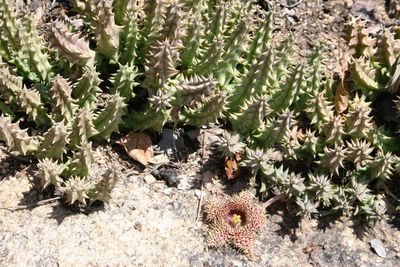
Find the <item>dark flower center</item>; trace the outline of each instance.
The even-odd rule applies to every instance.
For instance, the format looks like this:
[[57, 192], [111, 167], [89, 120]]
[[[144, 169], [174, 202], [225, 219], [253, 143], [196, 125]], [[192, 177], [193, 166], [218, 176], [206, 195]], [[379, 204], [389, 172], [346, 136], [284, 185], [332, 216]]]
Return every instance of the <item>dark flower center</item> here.
[[226, 217], [226, 221], [233, 227], [238, 227], [244, 225], [246, 222], [246, 217], [244, 212], [239, 210], [230, 210]]

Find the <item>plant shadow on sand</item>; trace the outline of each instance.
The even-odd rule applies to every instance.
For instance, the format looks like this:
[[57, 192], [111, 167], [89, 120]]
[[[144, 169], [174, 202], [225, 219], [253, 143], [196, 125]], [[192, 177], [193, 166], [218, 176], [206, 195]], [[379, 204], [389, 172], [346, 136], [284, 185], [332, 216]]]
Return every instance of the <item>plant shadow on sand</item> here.
[[15, 156], [7, 152], [6, 151], [7, 156], [4, 159], [0, 160], [0, 164], [4, 166], [7, 165], [7, 172], [6, 174], [2, 179], [0, 175], [0, 181], [4, 179], [8, 176], [12, 176], [24, 170], [28, 170], [31, 169], [32, 165], [31, 164], [35, 159], [28, 157], [23, 157]]
[[[10, 155], [0, 162], [3, 164], [7, 162], [9, 167], [7, 174], [1, 181], [15, 175], [20, 174], [26, 176], [30, 185], [29, 190], [22, 192], [22, 196], [23, 196], [15, 207], [5, 207], [8, 209], [16, 211], [23, 209], [31, 211], [44, 204], [52, 203], [53, 210], [49, 217], [56, 220], [59, 225], [67, 217], [76, 214], [84, 214], [88, 215], [93, 212], [99, 211], [104, 209], [104, 204], [98, 200], [91, 205], [83, 205], [75, 204], [71, 206], [66, 203], [64, 198], [60, 192], [55, 192], [55, 188], [52, 184], [44, 190], [41, 189], [40, 180], [36, 175], [37, 167], [37, 160], [29, 157], [17, 157]], [[54, 198], [54, 202], [50, 200]]]

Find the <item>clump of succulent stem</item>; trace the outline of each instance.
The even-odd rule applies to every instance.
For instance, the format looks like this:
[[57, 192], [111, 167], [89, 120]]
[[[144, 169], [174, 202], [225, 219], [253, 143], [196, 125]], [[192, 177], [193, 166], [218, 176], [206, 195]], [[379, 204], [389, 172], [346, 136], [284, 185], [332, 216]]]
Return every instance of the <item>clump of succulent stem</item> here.
[[[107, 94], [105, 88], [101, 89], [98, 71], [94, 65], [97, 53], [112, 58], [112, 51], [103, 40], [117, 44], [114, 39], [108, 39], [105, 35], [118, 32], [114, 27], [110, 1], [101, 1], [97, 7], [98, 17], [103, 19], [98, 26], [98, 42], [104, 42], [94, 51], [89, 46], [89, 41], [77, 33], [71, 32], [64, 21], [54, 21], [51, 28], [52, 46], [58, 54], [47, 48], [49, 46], [39, 32], [32, 14], [28, 14], [18, 19], [12, 2], [1, 1], [0, 16], [3, 22], [0, 26], [0, 56], [3, 62], [0, 66], [0, 140], [5, 142], [12, 153], [33, 156], [39, 159], [37, 175], [40, 179], [42, 188], [52, 185], [59, 191], [65, 192], [69, 205], [78, 202], [85, 204], [87, 199], [109, 202], [111, 191], [115, 184], [116, 177], [99, 181], [96, 186], [91, 184], [91, 168], [95, 161], [91, 140], [107, 140], [113, 132], [117, 131], [125, 110], [124, 98], [129, 100], [129, 91], [134, 84], [135, 75], [133, 67], [128, 67], [115, 76], [113, 94]], [[28, 121], [27, 126], [22, 126], [21, 121]], [[98, 97], [103, 93], [104, 101]], [[88, 194], [94, 187], [95, 193]]]

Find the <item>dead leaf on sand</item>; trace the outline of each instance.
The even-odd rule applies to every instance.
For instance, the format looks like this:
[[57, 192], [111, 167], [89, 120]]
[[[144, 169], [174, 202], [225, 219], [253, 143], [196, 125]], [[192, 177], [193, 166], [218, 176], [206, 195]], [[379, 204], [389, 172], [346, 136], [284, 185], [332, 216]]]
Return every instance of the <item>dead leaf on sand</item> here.
[[228, 179], [228, 180], [232, 180], [238, 178], [240, 175], [240, 169], [238, 163], [241, 159], [241, 156], [238, 152], [232, 159], [228, 158], [226, 159], [225, 164], [225, 172]]
[[126, 151], [131, 158], [146, 166], [151, 158], [155, 155], [152, 147], [152, 142], [150, 137], [147, 133], [141, 132], [129, 132], [128, 134], [120, 138], [116, 143], [122, 146]]

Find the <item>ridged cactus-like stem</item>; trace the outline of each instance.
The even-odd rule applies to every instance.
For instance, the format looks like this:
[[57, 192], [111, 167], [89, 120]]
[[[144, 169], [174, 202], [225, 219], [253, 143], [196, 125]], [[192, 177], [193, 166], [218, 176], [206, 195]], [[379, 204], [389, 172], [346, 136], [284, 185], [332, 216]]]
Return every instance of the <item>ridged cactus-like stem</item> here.
[[39, 161], [38, 166], [38, 170], [36, 174], [40, 179], [40, 184], [42, 188], [43, 189], [44, 189], [50, 185], [54, 185], [58, 190], [60, 188], [63, 181], [61, 177], [62, 172], [64, 171], [65, 167], [64, 165], [50, 159], [45, 158], [45, 159]]
[[388, 29], [384, 29], [380, 36], [379, 35], [377, 50], [378, 59], [382, 64], [382, 65], [386, 67], [388, 72], [390, 73], [391, 72], [396, 61], [396, 55], [398, 55], [400, 51], [400, 43], [399, 41], [395, 39], [395, 33], [392, 32]]
[[256, 142], [264, 147], [268, 148], [277, 143], [281, 142], [285, 133], [291, 129], [296, 123], [295, 115], [293, 111], [286, 109], [286, 110], [278, 114], [278, 117], [273, 119], [268, 119], [266, 123], [258, 129], [259, 133], [255, 135]]
[[321, 158], [320, 162], [319, 162], [321, 166], [326, 168], [327, 169], [328, 169], [331, 174], [336, 173], [338, 176], [339, 172], [339, 168], [343, 168], [344, 166], [344, 161], [346, 158], [347, 152], [347, 148], [343, 147], [345, 146], [335, 144], [334, 148], [332, 148], [324, 147], [324, 153]]
[[225, 110], [227, 97], [225, 92], [222, 91], [204, 99], [198, 107], [194, 108], [188, 108], [183, 110], [182, 114], [187, 122], [192, 125], [198, 126], [216, 122], [218, 118], [222, 118], [224, 110]]
[[272, 33], [273, 29], [274, 17], [273, 12], [269, 12], [266, 16], [266, 18], [263, 18], [261, 26], [257, 29], [254, 37], [251, 43], [249, 48], [249, 52], [247, 54], [247, 60], [249, 64], [252, 64], [254, 59], [258, 58], [260, 54], [264, 51], [264, 48], [268, 46], [268, 45], [272, 39]]
[[118, 1], [112, 1], [113, 12], [115, 15], [115, 23], [118, 25], [123, 25], [133, 17], [130, 16], [132, 12], [136, 7], [136, 1], [132, 0], [120, 0]]
[[90, 109], [94, 109], [98, 100], [99, 95], [103, 91], [99, 87], [101, 80], [97, 72], [94, 67], [84, 67], [84, 72], [83, 74], [76, 84], [74, 84], [72, 91], [72, 96], [77, 99], [77, 103], [79, 107], [84, 107]]
[[69, 124], [72, 121], [77, 107], [74, 100], [71, 96], [72, 91], [71, 87], [69, 83], [66, 79], [59, 75], [57, 75], [52, 81], [52, 85], [50, 91], [52, 98], [52, 104], [53, 108], [52, 112], [56, 121], [60, 121], [65, 120], [65, 123]]
[[210, 73], [210, 70], [217, 69], [218, 64], [224, 51], [223, 52], [224, 42], [224, 38], [221, 37], [223, 36], [217, 36], [207, 47], [201, 54], [199, 62], [194, 66], [193, 67], [192, 71], [195, 73], [200, 74], [205, 76]]
[[27, 134], [27, 129], [23, 130], [19, 127], [19, 123], [12, 123], [10, 119], [4, 116], [0, 116], [0, 140], [5, 142], [7, 146], [10, 151], [19, 153], [23, 155], [27, 155], [37, 150], [37, 143], [35, 139]]
[[78, 146], [76, 152], [75, 150], [72, 157], [67, 164], [67, 168], [64, 173], [69, 176], [87, 177], [91, 175], [91, 168], [94, 162], [95, 162], [95, 158], [93, 154], [92, 145], [91, 141], [87, 143], [83, 143], [79, 146]]
[[219, 63], [218, 64], [218, 68], [214, 71], [214, 75], [221, 85], [228, 83], [233, 77], [237, 76], [236, 66], [241, 59], [241, 56], [246, 49], [249, 38], [247, 34], [250, 27], [250, 21], [249, 17], [245, 17], [241, 19], [235, 27], [235, 30], [231, 33], [229, 37], [224, 44], [224, 52]]
[[91, 201], [91, 203], [98, 200], [108, 204], [112, 198], [111, 193], [112, 191], [115, 187], [119, 179], [119, 176], [117, 172], [113, 170], [110, 170], [103, 174], [99, 181], [95, 184], [93, 190], [89, 194]]
[[48, 58], [48, 54], [44, 52], [45, 50], [42, 38], [38, 34], [37, 27], [35, 22], [32, 17], [27, 17], [24, 21], [23, 26], [24, 29], [19, 32], [19, 38], [21, 45], [21, 50], [24, 55], [28, 57], [28, 61], [30, 66], [41, 81], [49, 82], [53, 75], [52, 71], [52, 67], [49, 62]]
[[370, 56], [374, 54], [373, 45], [374, 47], [374, 40], [370, 38], [367, 29], [365, 29], [365, 25], [360, 19], [352, 18], [349, 24], [348, 34], [347, 41], [348, 39], [349, 51], [350, 55], [352, 55], [356, 58], [363, 56]]
[[324, 207], [328, 207], [333, 199], [334, 195], [334, 188], [329, 177], [325, 175], [315, 174], [310, 173], [308, 176], [310, 183], [309, 189], [315, 193], [315, 197], [316, 201], [320, 202]]
[[99, 113], [95, 115], [93, 122], [94, 126], [98, 133], [98, 134], [94, 136], [94, 139], [99, 140], [109, 140], [112, 132], [117, 132], [119, 128], [119, 125], [122, 121], [122, 117], [125, 112], [125, 108], [126, 104], [124, 103], [124, 99], [119, 94], [115, 94], [110, 96], [106, 102], [105, 108]]
[[[1, 39], [3, 44], [6, 49], [7, 54], [10, 55], [12, 50], [13, 51], [17, 51], [18, 49], [17, 27], [16, 24], [16, 16], [14, 12], [14, 6], [12, 5], [13, 1], [5, 0], [0, 0], [0, 18], [2, 22], [2, 27], [0, 27], [0, 35], [2, 36], [6, 36], [5, 39]], [[11, 52], [8, 48], [8, 44], [10, 46], [11, 50]]]
[[119, 42], [119, 33], [120, 29], [119, 26], [115, 25], [114, 16], [112, 9], [112, 1], [108, 0], [99, 0], [96, 9], [96, 32], [97, 48], [97, 52], [109, 58], [116, 59], [116, 54], [118, 50]]
[[67, 202], [71, 205], [75, 203], [77, 201], [83, 204], [86, 204], [86, 199], [89, 198], [88, 193], [93, 187], [93, 185], [88, 181], [84, 178], [81, 178], [77, 176], [74, 176], [65, 182], [65, 186], [61, 189], [66, 193]]
[[183, 13], [181, 4], [178, 3], [178, 1], [173, 1], [166, 7], [165, 20], [162, 29], [160, 33], [161, 37], [160, 40], [164, 40], [166, 39], [170, 40], [171, 44], [177, 48], [179, 48], [183, 45], [181, 39], [183, 35], [181, 23], [182, 23]]
[[179, 106], [184, 105], [188, 107], [193, 107], [202, 101], [204, 97], [211, 96], [216, 90], [217, 84], [216, 80], [211, 77], [213, 76], [206, 77], [199, 75], [194, 75], [189, 78], [184, 79], [184, 80], [175, 86], [176, 93], [175, 94], [174, 105]]
[[130, 129], [134, 129], [142, 131], [148, 129], [160, 133], [166, 121], [170, 120], [170, 110], [163, 108], [150, 107], [143, 112], [136, 113], [129, 115], [125, 122], [125, 126]]
[[348, 151], [347, 149], [346, 159], [354, 163], [356, 167], [356, 171], [357, 170], [366, 165], [367, 165], [370, 160], [372, 160], [372, 156], [370, 155], [373, 151], [373, 147], [370, 147], [370, 145], [366, 140], [360, 141], [360, 139], [355, 139], [357, 140], [350, 140], [352, 141], [347, 143]]
[[16, 76], [10, 73], [10, 71], [7, 67], [3, 66], [0, 66], [0, 95], [1, 97], [9, 102], [12, 101], [16, 101], [18, 96], [21, 92], [23, 88], [23, 81], [22, 77]]
[[246, 146], [241, 140], [241, 139], [240, 135], [235, 133], [231, 134], [231, 133], [227, 131], [223, 131], [221, 138], [220, 136], [217, 142], [218, 146], [218, 148], [221, 152], [226, 158], [230, 158], [236, 155], [237, 154], [241, 154], [243, 153]]
[[125, 98], [126, 102], [128, 102], [134, 95], [133, 88], [138, 84], [135, 80], [135, 79], [137, 75], [137, 71], [135, 67], [127, 65], [121, 65], [118, 71], [113, 78], [113, 87], [111, 91], [113, 93], [119, 93], [120, 96]]
[[259, 128], [262, 123], [264, 119], [271, 111], [269, 106], [267, 97], [261, 97], [251, 98], [241, 109], [239, 113], [231, 115], [231, 120], [234, 131], [246, 135]]
[[182, 61], [182, 68], [187, 69], [191, 68], [195, 62], [195, 58], [199, 54], [201, 42], [204, 37], [203, 34], [204, 26], [201, 18], [201, 14], [196, 12], [188, 18], [187, 27], [186, 37], [183, 38], [183, 47], [185, 47], [181, 53], [180, 57]]
[[371, 174], [371, 178], [374, 179], [378, 179], [385, 180], [390, 179], [390, 177], [393, 173], [394, 170], [395, 158], [390, 152], [386, 153], [379, 149], [375, 157], [371, 162], [370, 164]]
[[36, 122], [37, 126], [41, 127], [44, 126], [48, 126], [51, 122], [50, 118], [47, 113], [47, 109], [43, 105], [38, 91], [33, 89], [29, 90], [25, 86], [21, 91], [19, 95], [17, 95], [18, 99], [18, 102], [23, 110], [27, 113], [32, 120]]
[[159, 88], [163, 86], [168, 78], [178, 73], [178, 71], [175, 67], [175, 62], [178, 57], [178, 51], [176, 50], [168, 39], [167, 39], [162, 42], [157, 42], [156, 44], [152, 49], [150, 60], [147, 65], [146, 78], [144, 84], [149, 90], [150, 95], [154, 94], [157, 90]]
[[344, 119], [340, 116], [332, 116], [334, 117], [330, 117], [329, 121], [323, 126], [323, 131], [325, 138], [325, 142], [331, 144], [339, 143], [338, 144], [344, 143], [342, 139], [345, 134], [346, 134], [344, 130]]
[[90, 138], [98, 133], [93, 124], [93, 115], [91, 111], [85, 108], [81, 108], [77, 113], [75, 117], [75, 119], [72, 125], [72, 130], [70, 138], [70, 142], [69, 145], [72, 146], [80, 146], [88, 142]]
[[52, 34], [54, 38], [54, 43], [60, 54], [64, 57], [70, 62], [82, 66], [92, 66], [94, 62], [94, 52], [89, 47], [89, 43], [84, 40], [85, 39], [80, 38], [78, 34], [74, 34], [69, 32], [63, 22], [59, 21], [55, 21], [52, 26]]
[[372, 119], [370, 116], [371, 108], [369, 107], [370, 103], [366, 101], [365, 96], [359, 97], [357, 93], [355, 97], [350, 103], [349, 106], [349, 111], [346, 117], [347, 133], [352, 136], [357, 137], [368, 137], [368, 133], [372, 130]]
[[272, 110], [276, 112], [282, 111], [290, 106], [295, 99], [297, 94], [299, 93], [303, 85], [304, 81], [304, 71], [302, 66], [297, 66], [294, 70], [290, 76], [290, 78], [282, 88], [275, 92], [271, 98], [268, 102]]
[[[138, 54], [137, 49], [138, 49], [139, 33], [137, 18], [137, 11], [132, 10], [126, 15], [130, 17], [128, 23], [126, 23], [121, 32], [120, 39], [120, 48], [121, 54], [119, 59], [122, 64], [127, 64], [131, 66], [135, 65], [135, 60]], [[116, 2], [118, 1], [114, 1], [114, 3]]]
[[379, 85], [377, 81], [376, 80], [376, 70], [367, 64], [369, 64], [370, 63], [365, 60], [365, 58], [358, 58], [360, 59], [355, 59], [353, 60], [352, 69], [352, 79], [355, 83], [358, 89], [359, 89], [367, 96], [373, 92], [378, 90], [379, 89]]
[[69, 141], [70, 132], [64, 121], [54, 122], [53, 123], [52, 127], [48, 129], [46, 133], [44, 133], [41, 143], [38, 149], [37, 157], [42, 158], [62, 159], [64, 154], [67, 152], [67, 145]]
[[271, 85], [268, 81], [273, 71], [273, 66], [274, 58], [272, 53], [272, 49], [264, 52], [255, 64], [249, 69], [245, 75], [240, 81], [239, 85], [235, 88], [235, 92], [230, 95], [229, 100], [229, 107], [231, 112], [239, 111], [240, 106], [244, 104], [252, 95], [261, 95], [265, 94]]

